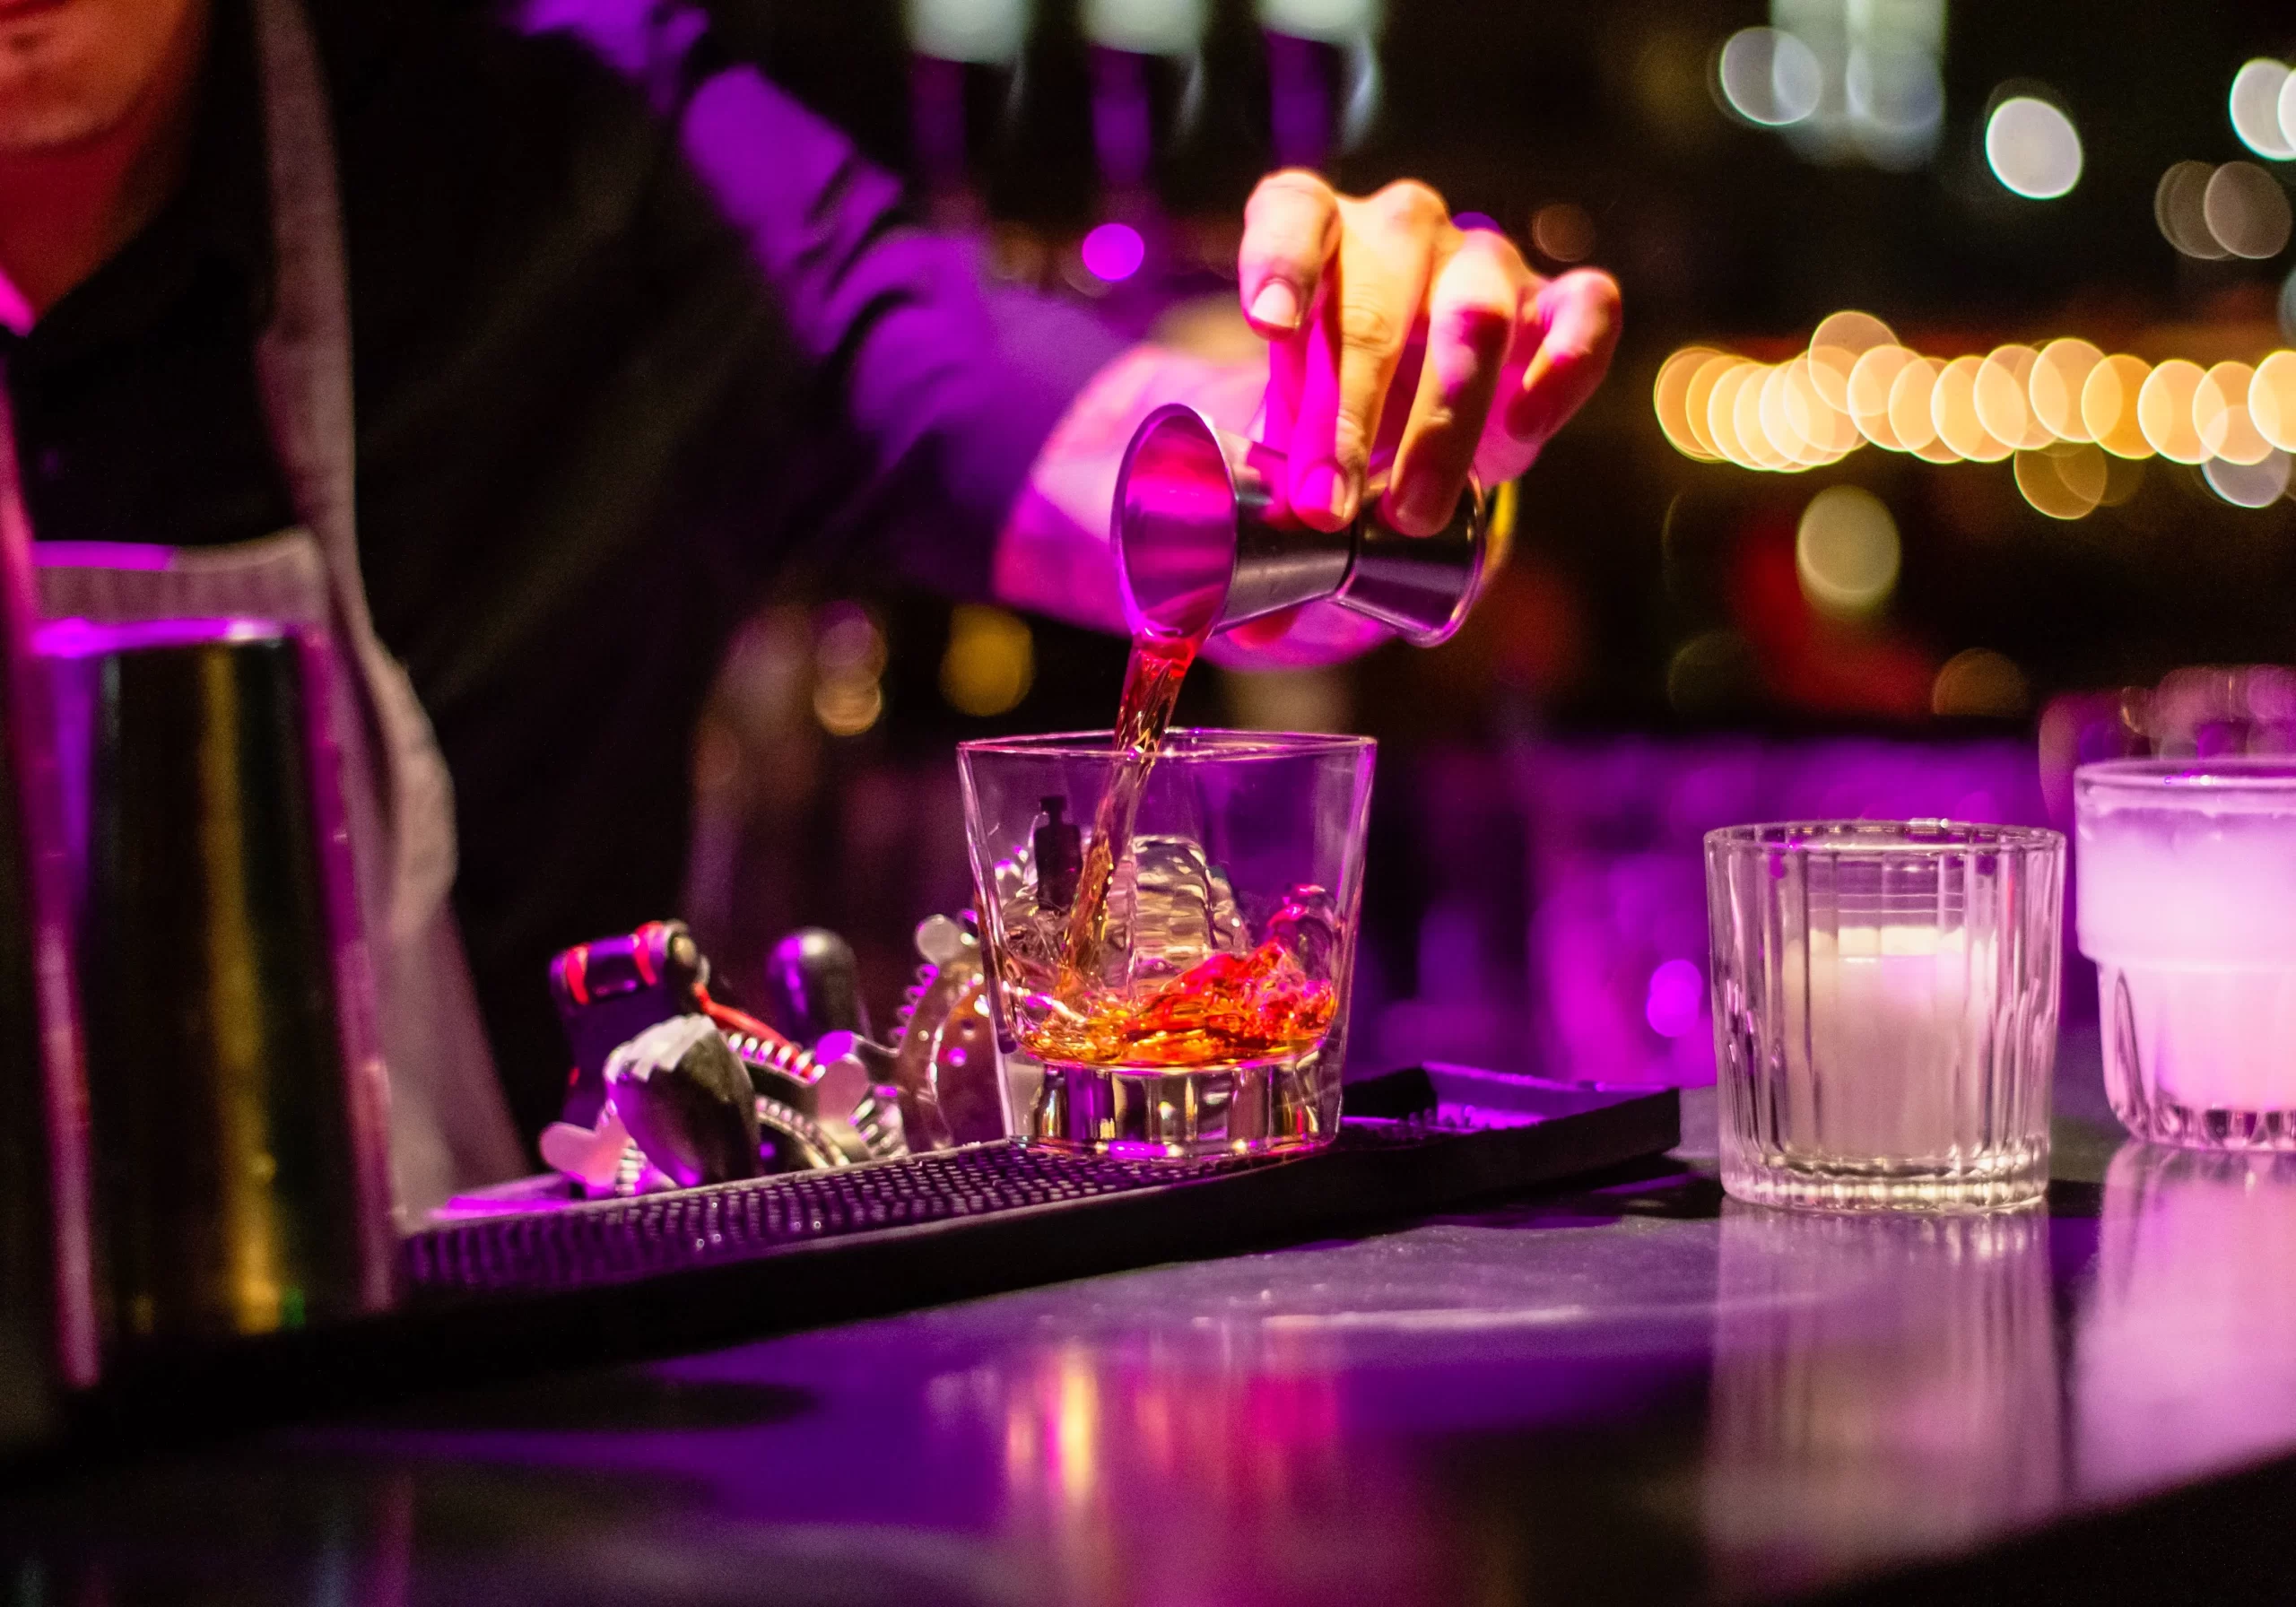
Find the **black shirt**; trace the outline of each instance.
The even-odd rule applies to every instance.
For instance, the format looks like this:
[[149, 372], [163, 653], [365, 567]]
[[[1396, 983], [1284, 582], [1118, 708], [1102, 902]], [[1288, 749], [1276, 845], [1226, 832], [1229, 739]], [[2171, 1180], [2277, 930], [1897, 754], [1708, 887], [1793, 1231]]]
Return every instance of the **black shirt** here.
[[[513, 1112], [529, 1135], [554, 1115], [564, 1061], [544, 979], [555, 949], [674, 912], [688, 837], [690, 736], [726, 638], [784, 567], [798, 558], [884, 563], [961, 592], [983, 588], [994, 538], [1046, 433], [1116, 340], [1073, 312], [991, 303], [958, 247], [904, 230], [892, 183], [750, 70], [716, 64], [697, 11], [653, 0], [530, 0], [526, 28], [460, 13], [445, 0], [313, 5], [333, 101], [353, 327], [361, 560], [378, 633], [409, 667], [456, 781], [460, 867], [455, 899]], [[244, 13], [222, 4], [187, 182], [153, 224], [0, 354], [5, 359], [35, 534], [42, 540], [218, 543], [261, 537], [296, 522], [260, 416], [252, 351], [271, 299], [261, 117]]]

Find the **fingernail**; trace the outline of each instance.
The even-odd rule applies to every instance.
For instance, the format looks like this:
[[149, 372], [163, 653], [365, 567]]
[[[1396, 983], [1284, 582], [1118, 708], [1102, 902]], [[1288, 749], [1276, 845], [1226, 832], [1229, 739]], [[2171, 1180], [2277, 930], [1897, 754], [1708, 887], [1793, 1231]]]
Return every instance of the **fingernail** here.
[[1435, 507], [1439, 499], [1435, 488], [1425, 479], [1416, 479], [1396, 488], [1390, 494], [1390, 524], [1408, 534], [1422, 534], [1439, 530], [1445, 521], [1445, 513]]
[[1354, 495], [1347, 478], [1335, 465], [1319, 464], [1310, 466], [1302, 475], [1295, 492], [1294, 507], [1301, 510], [1322, 509], [1333, 518], [1343, 523], [1352, 518], [1354, 512]]
[[1261, 326], [1289, 330], [1297, 327], [1300, 317], [1299, 298], [1290, 285], [1280, 280], [1271, 280], [1262, 288], [1250, 305], [1249, 315], [1252, 320]]

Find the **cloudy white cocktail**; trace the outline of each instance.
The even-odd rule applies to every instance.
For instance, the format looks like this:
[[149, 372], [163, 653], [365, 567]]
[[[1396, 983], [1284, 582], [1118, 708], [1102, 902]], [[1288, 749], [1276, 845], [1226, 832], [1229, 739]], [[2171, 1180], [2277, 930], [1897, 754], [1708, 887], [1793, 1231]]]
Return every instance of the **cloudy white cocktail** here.
[[2107, 1089], [2116, 1112], [2136, 1137], [2191, 1147], [2296, 1150], [2296, 761], [2225, 758], [2205, 760], [2127, 760], [2083, 767], [2075, 776], [2077, 931], [2081, 950], [2098, 964]]

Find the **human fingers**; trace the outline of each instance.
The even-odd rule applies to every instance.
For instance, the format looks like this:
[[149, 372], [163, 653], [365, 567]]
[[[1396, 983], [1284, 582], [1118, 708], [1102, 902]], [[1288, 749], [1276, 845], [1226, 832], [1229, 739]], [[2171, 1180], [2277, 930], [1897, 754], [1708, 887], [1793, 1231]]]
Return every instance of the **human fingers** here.
[[1622, 313], [1619, 286], [1606, 272], [1582, 268], [1549, 282], [1537, 293], [1529, 320], [1538, 345], [1505, 410], [1506, 432], [1535, 451], [1585, 403], [1605, 374], [1621, 334]]
[[1521, 326], [1536, 282], [1512, 243], [1495, 232], [1478, 230], [1468, 233], [1437, 276], [1429, 293], [1425, 359], [1397, 451], [1385, 509], [1388, 523], [1407, 534], [1432, 534], [1448, 523], [1476, 456], [1518, 329]]
[[1362, 201], [1341, 201], [1342, 229], [1325, 310], [1335, 362], [1328, 427], [1304, 404], [1291, 450], [1307, 458], [1307, 469], [1294, 471], [1291, 490], [1294, 514], [1316, 527], [1335, 530], [1354, 517], [1386, 398], [1439, 263], [1458, 239], [1441, 198], [1424, 184], [1403, 180]]
[[1239, 288], [1247, 318], [1264, 338], [1276, 340], [1298, 331], [1313, 305], [1326, 268], [1338, 245], [1341, 224], [1336, 195], [1320, 176], [1289, 169], [1263, 178], [1246, 204], [1244, 234], [1239, 254]]

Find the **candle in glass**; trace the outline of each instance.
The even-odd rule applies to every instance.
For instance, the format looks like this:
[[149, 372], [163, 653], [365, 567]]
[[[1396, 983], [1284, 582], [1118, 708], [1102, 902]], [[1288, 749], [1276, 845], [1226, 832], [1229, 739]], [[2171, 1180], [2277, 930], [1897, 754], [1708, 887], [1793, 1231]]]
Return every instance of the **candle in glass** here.
[[1707, 838], [1724, 1186], [1735, 1195], [1763, 1203], [1833, 1207], [1969, 1208], [2021, 1203], [2039, 1196], [2048, 1177], [2048, 1081], [2054, 1055], [2063, 838], [2054, 832], [2011, 827], [1851, 821], [1731, 828]]

